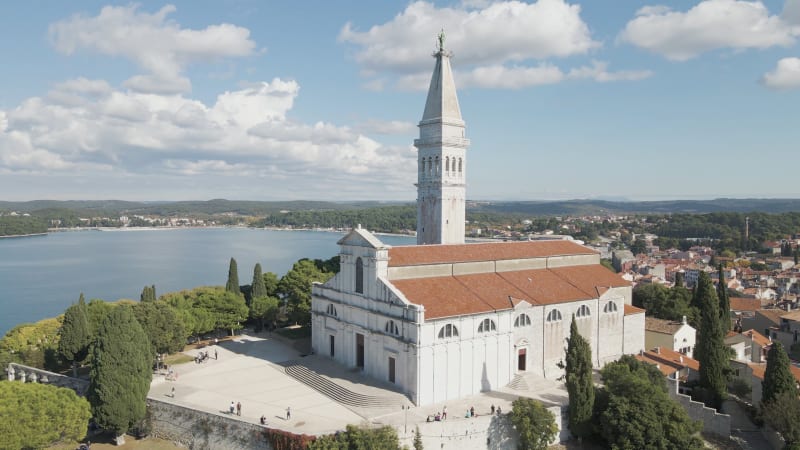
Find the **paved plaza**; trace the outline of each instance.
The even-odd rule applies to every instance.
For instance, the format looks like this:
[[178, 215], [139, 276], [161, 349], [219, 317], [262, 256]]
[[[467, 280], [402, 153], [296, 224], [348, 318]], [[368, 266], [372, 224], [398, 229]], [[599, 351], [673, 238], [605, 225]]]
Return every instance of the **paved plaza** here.
[[[520, 377], [509, 387], [441, 404], [417, 407], [389, 386], [372, 380], [319, 356], [305, 356], [282, 339], [265, 333], [256, 335], [242, 335], [197, 349], [186, 351], [186, 355], [195, 356], [201, 352], [208, 352], [210, 358], [201, 363], [191, 362], [173, 366], [178, 379], [170, 382], [164, 374], [154, 376], [149, 396], [158, 400], [208, 412], [230, 416], [229, 407], [232, 402], [242, 404], [241, 416], [233, 415], [238, 419], [257, 424], [262, 415], [266, 416], [267, 426], [292, 432], [317, 435], [330, 433], [344, 429], [346, 425], [367, 422], [378, 425], [393, 425], [403, 434], [403, 430], [413, 431], [415, 424], [422, 423], [447, 407], [449, 424], [471, 420], [465, 416], [470, 407], [480, 416], [490, 414], [491, 406], [500, 407], [503, 412], [510, 412], [512, 400], [521, 395], [536, 398], [550, 404], [564, 404], [567, 398], [563, 383], [528, 376]], [[324, 395], [287, 374], [284, 365], [301, 364], [348, 391], [373, 398], [386, 398], [391, 406], [377, 407], [346, 406]], [[286, 418], [286, 407], [291, 408], [291, 419]], [[214, 359], [215, 349], [219, 359]], [[176, 392], [172, 398], [172, 387]]]

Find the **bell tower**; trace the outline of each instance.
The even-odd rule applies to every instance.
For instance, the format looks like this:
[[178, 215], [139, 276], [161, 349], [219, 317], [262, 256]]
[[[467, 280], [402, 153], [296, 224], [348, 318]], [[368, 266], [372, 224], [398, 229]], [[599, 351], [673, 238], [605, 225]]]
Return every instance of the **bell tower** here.
[[465, 226], [465, 200], [466, 150], [469, 145], [469, 140], [465, 138], [465, 124], [462, 119], [450, 63], [451, 53], [445, 49], [445, 36], [443, 30], [438, 37], [438, 50], [433, 55], [435, 63], [422, 119], [419, 123], [420, 135], [413, 143], [418, 150], [417, 213], [417, 244], [464, 244]]

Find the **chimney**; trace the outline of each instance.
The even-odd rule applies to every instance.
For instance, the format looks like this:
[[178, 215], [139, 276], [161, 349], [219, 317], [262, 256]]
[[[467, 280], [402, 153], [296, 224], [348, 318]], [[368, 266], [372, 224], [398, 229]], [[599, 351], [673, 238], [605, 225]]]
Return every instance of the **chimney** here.
[[684, 359], [682, 355], [679, 358], [680, 363], [682, 364], [684, 363]]
[[656, 347], [655, 349], [655, 353], [658, 354], [660, 354], [660, 347]]
[[687, 324], [687, 318], [684, 314], [682, 317], [682, 324], [685, 325]]
[[357, 225], [357, 229], [359, 229], [359, 231], [362, 227], [360, 223], [358, 224]]

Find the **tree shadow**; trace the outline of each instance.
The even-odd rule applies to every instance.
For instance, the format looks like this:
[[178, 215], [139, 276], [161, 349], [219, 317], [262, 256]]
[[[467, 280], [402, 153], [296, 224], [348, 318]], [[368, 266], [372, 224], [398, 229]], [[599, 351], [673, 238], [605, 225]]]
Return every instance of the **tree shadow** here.
[[496, 415], [492, 417], [489, 427], [487, 430], [487, 439], [486, 446], [488, 450], [504, 450], [516, 448], [516, 442], [518, 442], [518, 436], [516, 431], [511, 423], [510, 418], [506, 415]]

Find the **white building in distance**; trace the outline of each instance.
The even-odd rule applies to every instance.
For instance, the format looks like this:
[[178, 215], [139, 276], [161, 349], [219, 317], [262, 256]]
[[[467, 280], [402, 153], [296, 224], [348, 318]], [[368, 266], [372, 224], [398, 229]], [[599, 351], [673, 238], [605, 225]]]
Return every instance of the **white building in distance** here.
[[547, 378], [560, 377], [571, 320], [574, 315], [581, 334], [591, 343], [593, 363], [597, 368], [625, 354], [636, 354], [644, 349], [644, 310], [631, 306], [632, 285], [600, 265], [599, 253], [572, 241], [464, 243], [466, 149], [468, 145], [449, 62], [450, 53], [444, 49], [442, 36], [420, 129], [418, 166], [418, 245], [390, 247], [359, 226], [340, 240], [340, 272], [325, 284], [315, 284], [312, 289], [312, 350], [346, 366], [362, 370], [368, 376], [397, 385], [417, 405], [437, 403], [499, 388], [511, 382], [516, 374], [528, 372]]

